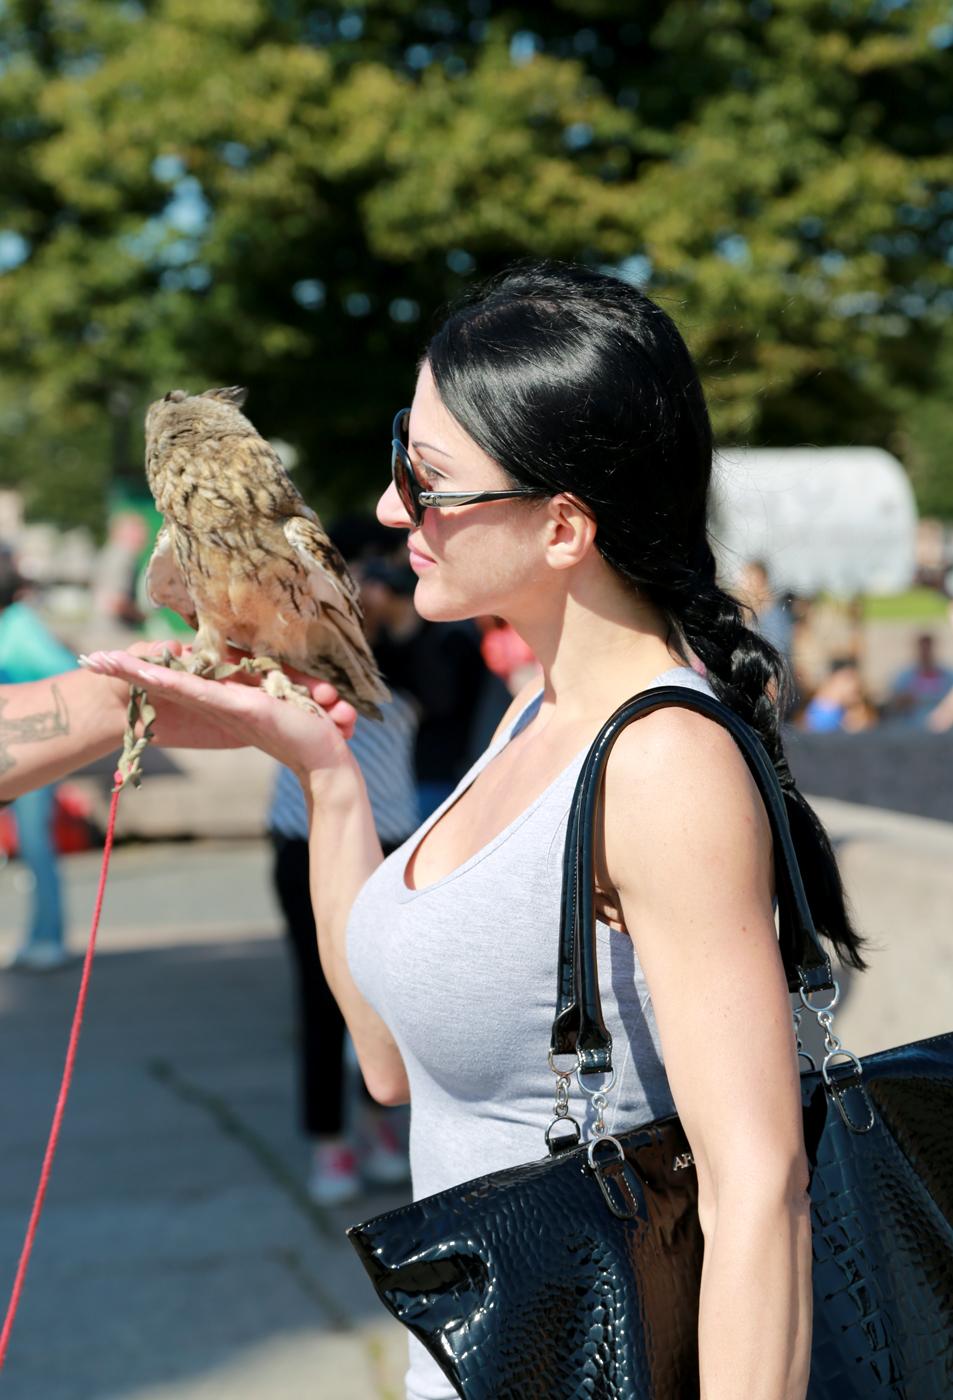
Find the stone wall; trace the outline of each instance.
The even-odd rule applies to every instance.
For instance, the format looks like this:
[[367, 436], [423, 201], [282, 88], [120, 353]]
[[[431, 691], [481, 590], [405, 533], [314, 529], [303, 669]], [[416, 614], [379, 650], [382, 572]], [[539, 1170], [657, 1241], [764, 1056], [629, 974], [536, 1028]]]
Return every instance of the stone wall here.
[[858, 734], [808, 734], [790, 730], [785, 741], [790, 766], [802, 792], [945, 821], [953, 821], [953, 733], [937, 735], [916, 731], [874, 730]]

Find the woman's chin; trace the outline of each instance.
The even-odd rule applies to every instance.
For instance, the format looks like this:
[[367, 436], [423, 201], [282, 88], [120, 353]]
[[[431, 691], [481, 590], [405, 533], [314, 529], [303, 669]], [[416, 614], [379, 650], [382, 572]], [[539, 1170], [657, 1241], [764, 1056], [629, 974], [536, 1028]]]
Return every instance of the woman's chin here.
[[461, 599], [451, 599], [441, 595], [439, 589], [430, 589], [424, 580], [418, 580], [413, 599], [415, 609], [419, 616], [429, 622], [452, 622], [471, 619], [482, 614], [478, 604]]

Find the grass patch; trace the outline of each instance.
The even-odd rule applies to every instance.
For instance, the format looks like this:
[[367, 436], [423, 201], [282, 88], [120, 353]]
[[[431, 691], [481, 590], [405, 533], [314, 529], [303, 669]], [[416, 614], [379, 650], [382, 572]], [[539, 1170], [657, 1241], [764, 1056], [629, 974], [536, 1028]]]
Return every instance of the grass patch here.
[[931, 622], [945, 619], [947, 615], [948, 601], [945, 596], [936, 590], [927, 588], [914, 588], [899, 594], [865, 598], [863, 602], [863, 614], [865, 621], [886, 621]]

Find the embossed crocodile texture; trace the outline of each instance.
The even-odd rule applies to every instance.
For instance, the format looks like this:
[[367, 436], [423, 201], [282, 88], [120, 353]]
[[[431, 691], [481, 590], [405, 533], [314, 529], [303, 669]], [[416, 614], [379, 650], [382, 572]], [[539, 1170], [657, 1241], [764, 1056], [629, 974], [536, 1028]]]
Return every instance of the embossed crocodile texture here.
[[[630, 1222], [611, 1214], [581, 1148], [478, 1179], [355, 1226], [347, 1232], [386, 1307], [424, 1343], [462, 1397], [473, 1400], [685, 1400], [698, 1395], [696, 1329], [702, 1242], [697, 1216], [694, 1168], [674, 1170], [674, 1160], [688, 1145], [674, 1117], [622, 1136], [627, 1159], [643, 1183], [641, 1214]], [[805, 1136], [812, 1173], [815, 1314], [810, 1400], [949, 1400], [953, 1395], [953, 1038], [951, 1034], [865, 1058], [863, 1079], [876, 1111], [876, 1126], [865, 1135], [849, 1131], [817, 1072], [802, 1077]]]

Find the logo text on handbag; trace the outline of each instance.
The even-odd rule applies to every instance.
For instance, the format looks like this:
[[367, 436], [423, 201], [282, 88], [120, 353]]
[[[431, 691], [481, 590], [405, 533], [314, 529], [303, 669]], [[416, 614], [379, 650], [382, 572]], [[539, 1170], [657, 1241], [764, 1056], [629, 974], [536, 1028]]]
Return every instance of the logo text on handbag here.
[[673, 1170], [677, 1171], [686, 1169], [694, 1164], [693, 1154], [689, 1151], [675, 1156], [673, 1164]]

